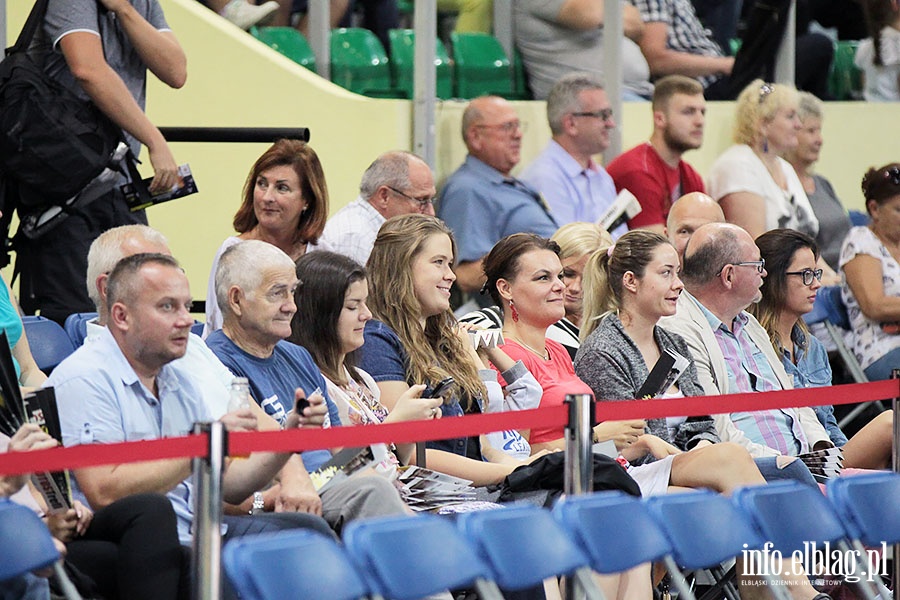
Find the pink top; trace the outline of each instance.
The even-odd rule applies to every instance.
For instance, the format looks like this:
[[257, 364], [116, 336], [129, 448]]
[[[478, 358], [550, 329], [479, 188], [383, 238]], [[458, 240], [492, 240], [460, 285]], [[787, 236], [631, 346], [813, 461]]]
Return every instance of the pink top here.
[[[545, 342], [549, 355], [549, 360], [545, 360], [525, 348], [514, 340], [507, 340], [502, 349], [514, 360], [521, 360], [542, 387], [543, 393], [539, 407], [556, 406], [562, 405], [567, 394], [593, 393], [589, 386], [576, 376], [570, 355], [562, 344], [547, 338]], [[564, 429], [560, 427], [532, 428], [529, 440], [531, 444], [550, 442], [564, 437]]]

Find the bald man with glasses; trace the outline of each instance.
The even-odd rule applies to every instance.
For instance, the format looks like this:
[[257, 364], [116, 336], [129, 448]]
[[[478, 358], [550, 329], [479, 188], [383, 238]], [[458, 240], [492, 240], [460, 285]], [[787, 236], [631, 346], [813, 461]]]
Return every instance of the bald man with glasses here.
[[[682, 336], [688, 344], [696, 366], [699, 382], [707, 395], [793, 389], [792, 379], [784, 370], [764, 328], [744, 309], [761, 299], [761, 286], [767, 273], [759, 249], [745, 230], [729, 223], [709, 223], [698, 228], [689, 239], [684, 250], [681, 275], [685, 288], [679, 299], [676, 314], [659, 321], [662, 327]], [[809, 407], [801, 407], [712, 415], [721, 440], [740, 443], [755, 457], [795, 456], [801, 453], [833, 445], [828, 434]]]

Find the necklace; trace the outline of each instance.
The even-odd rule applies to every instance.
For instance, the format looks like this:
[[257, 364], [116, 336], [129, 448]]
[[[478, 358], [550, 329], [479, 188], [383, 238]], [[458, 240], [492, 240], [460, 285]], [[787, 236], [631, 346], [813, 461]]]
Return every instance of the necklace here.
[[550, 359], [549, 351], [545, 347], [543, 352], [539, 351], [526, 343], [519, 338], [515, 336], [506, 335], [530, 351], [544, 360], [549, 361]]

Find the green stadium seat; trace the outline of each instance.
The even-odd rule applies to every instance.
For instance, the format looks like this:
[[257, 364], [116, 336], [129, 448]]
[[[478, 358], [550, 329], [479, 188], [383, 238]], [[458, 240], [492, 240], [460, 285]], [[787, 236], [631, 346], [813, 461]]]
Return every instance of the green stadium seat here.
[[[389, 33], [391, 52], [390, 66], [396, 87], [409, 98], [413, 98], [415, 50], [415, 32], [411, 29], [391, 29]], [[436, 40], [435, 66], [436, 70], [436, 96], [441, 99], [448, 99], [453, 97], [453, 67], [444, 45], [440, 40]]]
[[370, 30], [361, 28], [339, 28], [331, 31], [330, 43], [331, 59], [331, 78], [332, 82], [350, 91], [372, 97], [387, 98], [403, 98], [403, 93], [393, 87], [388, 57], [380, 41]]
[[525, 70], [524, 63], [518, 50], [514, 48], [513, 65], [513, 82], [514, 90], [510, 99], [525, 100], [530, 100], [534, 99], [529, 87], [527, 79], [527, 74]]
[[452, 32], [451, 37], [456, 70], [456, 96], [460, 98], [473, 98], [481, 95], [492, 94], [508, 97], [514, 97], [512, 74], [510, 62], [498, 40], [489, 34], [479, 33], [466, 33]]
[[254, 27], [249, 31], [255, 38], [304, 67], [316, 73], [316, 62], [314, 53], [302, 33], [291, 27], [266, 27], [260, 28]]
[[828, 86], [829, 92], [835, 100], [855, 100], [862, 99], [863, 84], [861, 70], [854, 65], [854, 60], [859, 41], [840, 41], [836, 44], [834, 57], [829, 75]]
[[742, 45], [742, 40], [739, 38], [731, 38], [729, 41], [729, 46], [728, 50], [729, 50], [731, 56], [736, 56], [738, 51]]

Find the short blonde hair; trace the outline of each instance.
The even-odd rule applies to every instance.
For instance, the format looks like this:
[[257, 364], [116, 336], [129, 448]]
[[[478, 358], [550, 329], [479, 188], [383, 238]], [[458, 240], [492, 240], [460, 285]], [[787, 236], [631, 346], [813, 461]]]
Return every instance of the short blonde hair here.
[[560, 246], [560, 260], [565, 260], [574, 257], [580, 257], [586, 254], [591, 254], [599, 249], [611, 246], [613, 242], [611, 235], [596, 224], [587, 222], [573, 222], [562, 226], [550, 238]]
[[756, 79], [745, 88], [737, 98], [733, 138], [736, 143], [752, 145], [760, 136], [759, 129], [761, 124], [772, 119], [779, 110], [785, 107], [797, 107], [799, 102], [798, 92], [792, 85], [767, 83], [760, 79]]

